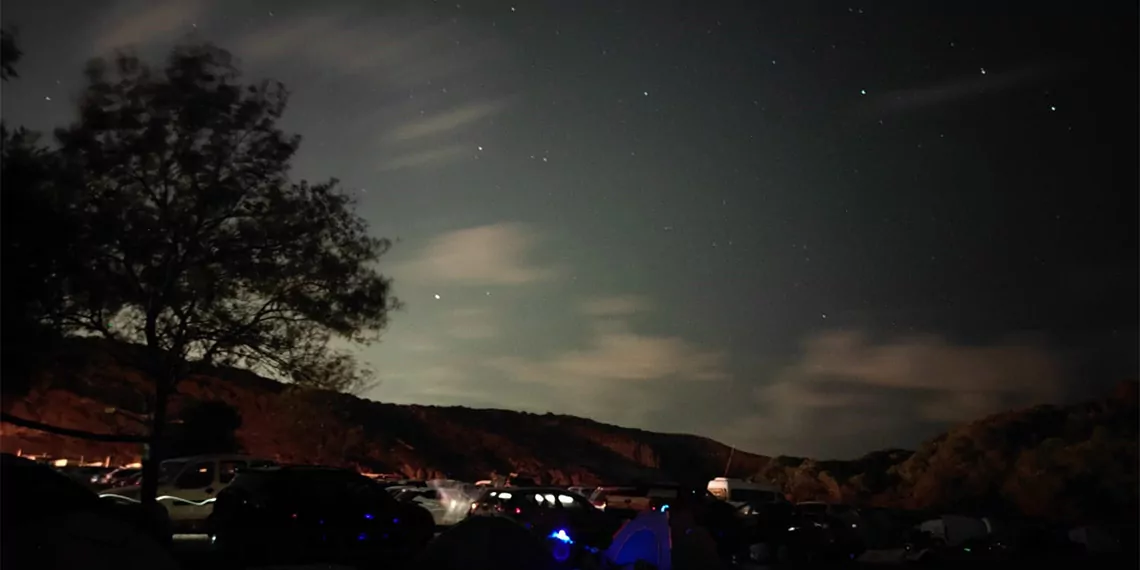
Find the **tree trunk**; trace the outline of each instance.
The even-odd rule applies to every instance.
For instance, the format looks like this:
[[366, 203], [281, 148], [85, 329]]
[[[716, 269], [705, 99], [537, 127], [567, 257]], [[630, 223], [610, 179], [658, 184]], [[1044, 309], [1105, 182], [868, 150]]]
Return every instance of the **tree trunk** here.
[[159, 374], [156, 385], [154, 409], [151, 420], [151, 434], [143, 458], [140, 498], [140, 502], [146, 507], [152, 506], [156, 502], [159, 471], [159, 466], [164, 457], [165, 448], [164, 438], [167, 421], [167, 406], [173, 383], [172, 379], [168, 373]]

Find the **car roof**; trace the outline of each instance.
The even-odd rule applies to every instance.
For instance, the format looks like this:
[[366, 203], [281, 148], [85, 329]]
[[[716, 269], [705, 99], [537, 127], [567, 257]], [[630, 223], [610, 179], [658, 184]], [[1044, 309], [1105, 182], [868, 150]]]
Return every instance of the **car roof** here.
[[203, 454], [199, 455], [169, 458], [163, 461], [184, 461], [188, 462], [195, 461], [220, 460], [239, 460], [243, 461], [258, 460], [259, 458], [238, 454]]
[[578, 494], [562, 488], [552, 487], [496, 487], [485, 489], [489, 492], [508, 492], [512, 493], [516, 492], [523, 493], [550, 493], [573, 494]]

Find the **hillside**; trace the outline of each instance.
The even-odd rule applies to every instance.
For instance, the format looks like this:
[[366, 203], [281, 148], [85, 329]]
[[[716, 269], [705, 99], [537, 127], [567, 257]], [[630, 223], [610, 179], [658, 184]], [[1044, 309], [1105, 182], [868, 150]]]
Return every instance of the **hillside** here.
[[799, 497], [813, 496], [854, 503], [983, 515], [1021, 515], [1070, 521], [1135, 521], [1140, 505], [1138, 501], [1138, 441], [1137, 382], [1122, 382], [1107, 399], [1064, 407], [1044, 406], [1002, 413], [955, 428], [928, 441], [914, 451], [890, 450], [875, 452], [855, 461], [816, 461], [809, 459], [775, 457], [761, 472], [762, 476], [783, 485], [792, 494]]
[[[243, 418], [237, 437], [247, 452], [284, 461], [348, 465], [418, 477], [448, 476], [472, 480], [510, 471], [532, 472], [545, 482], [586, 484], [647, 476], [702, 480], [722, 474], [731, 449], [710, 439], [690, 435], [662, 434], [614, 426], [575, 417], [453, 407], [392, 405], [332, 393], [297, 393], [276, 382], [243, 371], [222, 368], [184, 382], [174, 410], [191, 401], [221, 400], [236, 408]], [[733, 456], [731, 476], [758, 476], [779, 484], [796, 500], [818, 499], [901, 508], [1098, 520], [1134, 519], [1137, 511], [1137, 383], [1122, 383], [1117, 392], [1105, 400], [1066, 407], [1045, 406], [1000, 414], [958, 427], [927, 442], [914, 451], [883, 450], [852, 461], [823, 461], [786, 457], [771, 458], [738, 451]], [[5, 412], [53, 425], [103, 433], [141, 433], [141, 427], [127, 415], [143, 410], [144, 381], [139, 371], [130, 366], [130, 348], [89, 340], [70, 340], [35, 371], [28, 394], [4, 399]], [[100, 443], [51, 435], [3, 424], [2, 450], [70, 456], [133, 458], [140, 454], [137, 445]]]
[[[174, 411], [190, 400], [222, 400], [238, 410], [243, 420], [237, 435], [246, 452], [283, 461], [361, 466], [378, 472], [398, 472], [414, 477], [448, 476], [473, 480], [487, 477], [490, 473], [527, 472], [551, 482], [593, 483], [639, 477], [706, 478], [722, 474], [731, 448], [709, 439], [690, 435], [660, 434], [614, 426], [576, 417], [450, 407], [385, 404], [336, 393], [297, 393], [278, 383], [241, 370], [219, 369], [209, 376], [194, 376], [179, 387], [182, 394], [173, 404]], [[107, 354], [108, 345], [100, 341], [72, 339], [44, 361], [52, 363], [35, 372], [27, 395], [4, 398], [4, 411], [43, 423], [99, 433], [142, 433], [140, 424], [126, 415], [136, 415], [144, 409], [145, 382], [140, 371], [128, 365], [130, 348], [114, 347], [117, 357]], [[138, 457], [138, 445], [102, 443], [61, 437], [3, 424], [3, 450], [77, 457]], [[769, 459], [738, 451], [733, 456], [733, 474], [756, 473]], [[106, 413], [109, 407], [128, 413]]]

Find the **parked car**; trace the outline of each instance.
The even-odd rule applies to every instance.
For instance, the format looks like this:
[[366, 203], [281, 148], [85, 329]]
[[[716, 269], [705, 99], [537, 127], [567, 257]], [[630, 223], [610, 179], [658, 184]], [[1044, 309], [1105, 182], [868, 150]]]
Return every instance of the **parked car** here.
[[82, 484], [46, 466], [7, 453], [0, 456], [0, 528], [0, 568], [39, 568], [46, 569], [97, 568], [175, 570], [178, 566], [164, 545], [170, 541], [169, 524], [162, 509], [148, 513], [137, 503], [124, 505], [102, 500]]
[[806, 509], [797, 507], [789, 531], [789, 549], [792, 559], [802, 562], [828, 562], [850, 560], [855, 560], [865, 552], [866, 548], [858, 525], [844, 518], [829, 513], [826, 508], [822, 509], [812, 506]]
[[370, 479], [350, 470], [309, 466], [276, 466], [243, 470], [226, 489], [219, 493], [207, 527], [216, 548], [225, 556], [248, 565], [282, 563], [296, 564], [318, 562], [377, 565], [399, 564], [430, 540], [434, 533], [434, 523], [430, 513], [418, 505], [398, 502], [382, 487]]
[[550, 487], [502, 487], [486, 489], [481, 496], [472, 503], [470, 517], [490, 516], [507, 518], [517, 522], [543, 538], [551, 538], [557, 543], [594, 550], [602, 550], [608, 547], [621, 522], [593, 507], [586, 498], [566, 490]]
[[126, 468], [118, 468], [91, 475], [90, 483], [98, 487], [111, 488], [123, 487], [130, 484], [130, 480], [136, 476], [141, 475], [141, 469], [137, 467], [130, 467]]
[[683, 502], [687, 504], [710, 503], [717, 500], [707, 489], [687, 486], [669, 482], [642, 483], [620, 486], [601, 486], [594, 491], [589, 500], [596, 508], [623, 518], [632, 518], [640, 512], [648, 510], [656, 510]]
[[[212, 511], [216, 495], [233, 481], [238, 470], [253, 467], [273, 465], [271, 461], [239, 455], [215, 454], [171, 459], [161, 462], [159, 470], [157, 499], [167, 510], [175, 533], [202, 533], [206, 520]], [[100, 492], [101, 497], [131, 502], [138, 502], [141, 490], [137, 481], [127, 479], [133, 483]]]

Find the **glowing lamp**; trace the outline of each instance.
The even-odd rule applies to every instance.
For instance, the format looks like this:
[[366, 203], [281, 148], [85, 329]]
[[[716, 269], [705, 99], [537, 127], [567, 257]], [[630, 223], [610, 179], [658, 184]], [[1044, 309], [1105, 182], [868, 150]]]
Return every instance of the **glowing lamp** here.
[[549, 538], [556, 540], [565, 544], [573, 544], [573, 541], [566, 531], [563, 528], [549, 534]]

